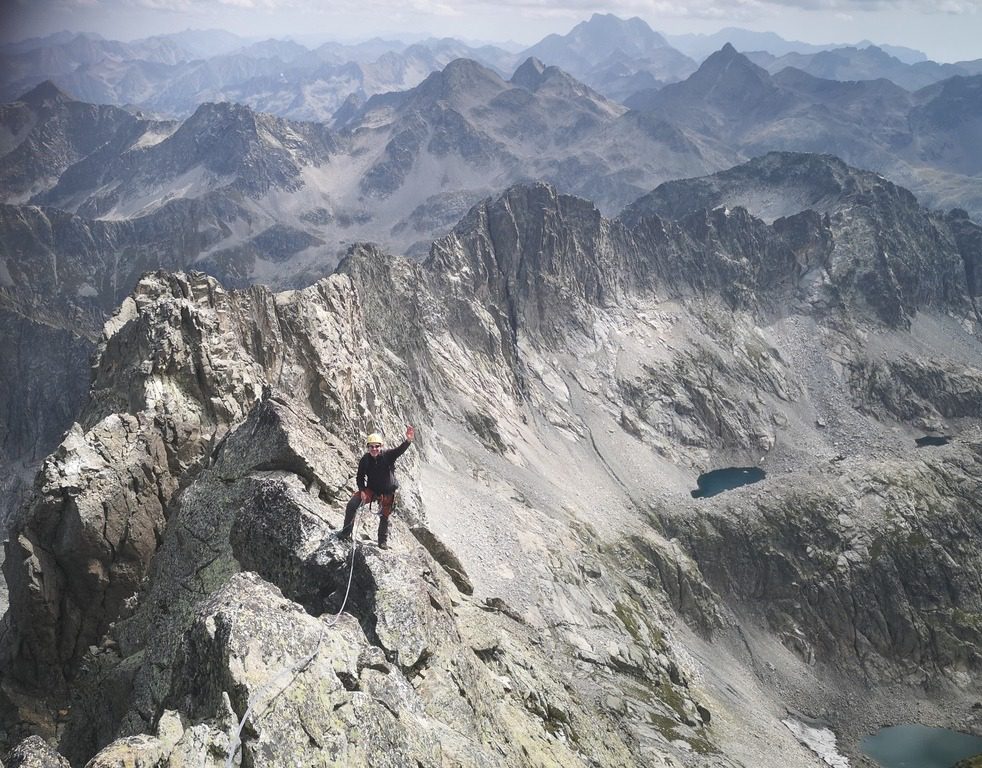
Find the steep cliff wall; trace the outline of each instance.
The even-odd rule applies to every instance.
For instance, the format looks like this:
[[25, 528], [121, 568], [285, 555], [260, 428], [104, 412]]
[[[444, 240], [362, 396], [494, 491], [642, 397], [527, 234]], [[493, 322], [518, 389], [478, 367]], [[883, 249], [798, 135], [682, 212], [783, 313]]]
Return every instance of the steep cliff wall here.
[[[857, 704], [833, 698], [827, 688], [896, 683], [895, 706], [927, 696], [942, 721], [978, 692], [976, 521], [981, 470], [971, 408], [978, 400], [979, 331], [965, 284], [904, 299], [905, 321], [880, 311], [878, 282], [853, 279], [836, 228], [815, 212], [767, 225], [741, 209], [708, 211], [674, 223], [647, 212], [632, 224], [604, 220], [591, 205], [535, 184], [477, 206], [422, 264], [355, 246], [334, 276], [299, 291], [229, 290], [202, 274], [149, 273], [104, 328], [88, 399], [78, 422], [46, 464], [9, 540], [4, 571], [11, 589], [11, 626], [4, 640], [9, 732], [25, 727], [27, 700], [71, 710], [60, 745], [76, 764], [99, 752], [104, 765], [124, 754], [218, 765], [231, 750], [244, 765], [293, 759], [371, 765], [387, 754], [418, 764], [803, 765], [811, 758], [779, 721], [789, 705], [820, 716], [834, 699], [843, 721], [868, 722]], [[392, 552], [334, 543], [363, 434], [379, 430], [395, 444], [408, 421], [419, 426], [419, 440], [399, 464], [403, 483]], [[731, 462], [762, 464], [771, 475], [760, 484], [716, 499], [691, 499], [697, 473]], [[934, 455], [915, 454], [913, 438], [924, 419], [955, 434], [955, 443]], [[899, 381], [919, 398], [916, 413], [900, 408], [883, 381]], [[942, 265], [956, 258], [952, 243], [935, 239]], [[899, 274], [889, 261], [862, 262], [878, 275]], [[752, 680], [743, 701], [731, 694], [737, 680]]]

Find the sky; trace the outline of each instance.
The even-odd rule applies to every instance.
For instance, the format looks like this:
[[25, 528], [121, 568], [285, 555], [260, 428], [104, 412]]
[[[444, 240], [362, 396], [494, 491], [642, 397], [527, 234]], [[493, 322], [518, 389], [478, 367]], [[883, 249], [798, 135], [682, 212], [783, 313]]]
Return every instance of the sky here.
[[0, 36], [5, 42], [65, 30], [97, 33], [110, 39], [129, 40], [188, 29], [223, 29], [250, 38], [291, 37], [307, 45], [332, 40], [350, 42], [378, 36], [406, 40], [427, 36], [451, 36], [470, 41], [532, 43], [551, 33], [563, 34], [595, 13], [613, 13], [623, 18], [641, 17], [655, 30], [666, 34], [711, 33], [728, 26], [776, 33], [785, 38], [813, 43], [849, 43], [867, 39], [880, 44], [901, 45], [921, 50], [937, 62], [982, 59], [982, 0], [685, 0], [390, 0], [0, 0]]

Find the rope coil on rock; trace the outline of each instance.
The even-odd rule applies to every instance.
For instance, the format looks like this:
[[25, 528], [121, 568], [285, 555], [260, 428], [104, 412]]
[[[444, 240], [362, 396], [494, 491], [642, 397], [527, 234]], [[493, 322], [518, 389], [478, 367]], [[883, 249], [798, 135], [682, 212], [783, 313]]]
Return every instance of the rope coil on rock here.
[[[241, 745], [241, 732], [257, 701], [279, 680], [285, 676], [291, 677], [286, 684], [273, 696], [266, 703], [263, 708], [263, 712], [294, 683], [297, 677], [311, 665], [319, 652], [324, 636], [324, 626], [322, 626], [318, 635], [317, 643], [312, 653], [292, 669], [284, 669], [255, 694], [249, 697], [246, 709], [231, 739], [225, 764], [226, 768], [232, 768], [234, 758]], [[326, 623], [327, 628], [335, 626], [344, 610], [349, 596], [353, 578], [353, 569], [355, 552], [357, 547], [357, 540], [354, 534], [354, 521], [352, 527], [352, 537], [351, 556], [346, 591], [341, 606], [331, 621]], [[362, 522], [362, 530], [366, 529], [363, 517]], [[376, 503], [374, 499], [368, 506], [370, 507]]]

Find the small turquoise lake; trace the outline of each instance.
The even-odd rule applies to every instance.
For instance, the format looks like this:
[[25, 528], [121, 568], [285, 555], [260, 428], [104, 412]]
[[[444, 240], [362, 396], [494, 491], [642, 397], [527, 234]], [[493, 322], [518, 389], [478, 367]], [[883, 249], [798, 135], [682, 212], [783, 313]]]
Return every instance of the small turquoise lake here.
[[699, 476], [697, 480], [697, 489], [691, 492], [692, 497], [697, 498], [710, 497], [731, 489], [761, 481], [766, 475], [765, 471], [757, 467], [731, 467], [710, 471]]
[[956, 762], [982, 753], [982, 737], [975, 736], [949, 730], [918, 725], [900, 725], [882, 729], [875, 734], [864, 738], [860, 745], [861, 751], [883, 768], [951, 768]]

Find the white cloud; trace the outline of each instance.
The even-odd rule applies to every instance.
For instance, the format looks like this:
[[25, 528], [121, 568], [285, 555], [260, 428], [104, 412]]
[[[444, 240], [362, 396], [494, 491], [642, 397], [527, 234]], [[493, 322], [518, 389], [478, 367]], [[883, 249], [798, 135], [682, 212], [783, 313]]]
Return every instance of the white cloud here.
[[974, 14], [982, 9], [982, 0], [859, 0], [727, 0], [693, 0], [686, 2], [675, 0], [460, 0], [452, 3], [435, 0], [413, 0], [406, 4], [397, 4], [389, 0], [366, 0], [355, 5], [360, 12], [375, 8], [384, 13], [398, 13], [397, 8], [419, 14], [435, 16], [500, 13], [532, 18], [556, 17], [583, 20], [594, 12], [611, 13], [624, 17], [638, 15], [649, 20], [668, 17], [681, 18], [739, 20], [764, 18], [776, 9], [852, 14], [889, 11], [925, 14]]
[[393, 17], [461, 17], [475, 13], [486, 16], [512, 14], [520, 25], [521, 17], [585, 19], [595, 12], [612, 13], [624, 17], [638, 15], [648, 19], [662, 18], [733, 19], [762, 18], [777, 8], [847, 14], [891, 11], [926, 14], [972, 14], [982, 11], [982, 0], [727, 0], [606, 0], [222, 0], [36, 0], [28, 5], [24, 0], [14, 0], [14, 4], [41, 7], [139, 7], [159, 11], [211, 13], [231, 8], [241, 12], [258, 11], [274, 12], [287, 11], [324, 16], [337, 16], [348, 11], [363, 16], [376, 11], [383, 20]]
[[163, 11], [177, 13], [191, 13], [194, 9], [194, 4], [193, 0], [131, 0], [131, 4], [153, 11]]
[[982, 3], [975, 0], [944, 0], [938, 4], [938, 10], [943, 13], [956, 14], [960, 14], [973, 13], [982, 10]]
[[923, 13], [974, 13], [982, 9], [982, 0], [880, 0], [731, 0], [724, 2], [717, 0], [694, 0], [690, 2], [673, 2], [666, 0], [566, 0], [559, 2], [548, 0], [462, 0], [457, 6], [488, 9], [497, 7], [532, 13], [546, 11], [582, 16], [594, 12], [610, 12], [620, 15], [640, 15], [651, 17], [659, 15], [713, 17], [763, 13], [769, 5], [803, 10], [853, 12], [888, 10], [899, 10]]

